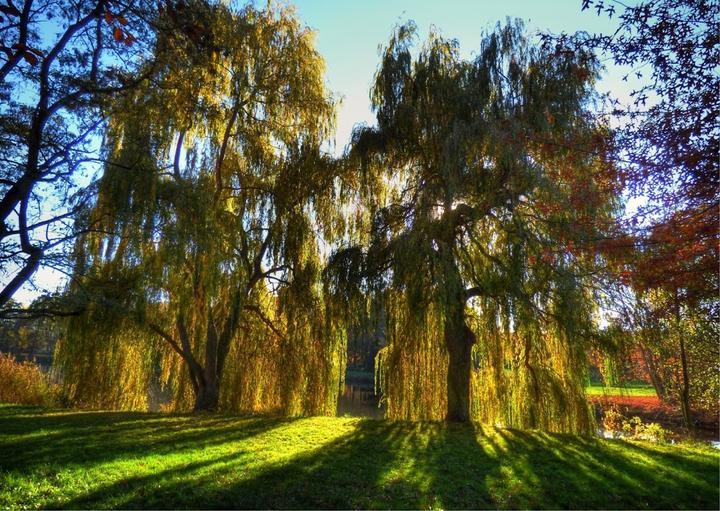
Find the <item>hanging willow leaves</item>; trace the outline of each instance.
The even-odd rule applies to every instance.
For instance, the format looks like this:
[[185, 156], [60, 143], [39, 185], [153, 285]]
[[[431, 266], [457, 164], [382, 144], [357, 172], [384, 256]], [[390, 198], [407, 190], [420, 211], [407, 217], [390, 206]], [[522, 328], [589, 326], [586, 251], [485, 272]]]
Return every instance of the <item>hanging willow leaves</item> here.
[[344, 318], [349, 325], [367, 308], [367, 301], [378, 300], [386, 305], [388, 345], [378, 355], [378, 379], [390, 419], [474, 419], [510, 426], [589, 432], [593, 423], [584, 397], [585, 351], [593, 334], [593, 301], [586, 284], [595, 258], [582, 247], [605, 230], [616, 204], [617, 181], [603, 155], [607, 128], [596, 124], [587, 110], [592, 99], [592, 84], [597, 72], [585, 55], [571, 52], [547, 52], [530, 45], [519, 22], [501, 26], [486, 36], [474, 61], [460, 59], [457, 42], [433, 34], [419, 50], [414, 48], [415, 25], [399, 26], [384, 51], [371, 94], [378, 126], [357, 129], [348, 161], [358, 169], [355, 182], [347, 183], [359, 205], [352, 246], [336, 251], [325, 274], [327, 292], [345, 305]]
[[162, 22], [169, 26], [155, 48], [164, 65], [112, 120], [106, 139], [107, 166], [99, 185], [98, 201], [86, 213], [85, 222], [97, 231], [78, 242], [75, 290], [89, 297], [88, 314], [70, 320], [58, 353], [70, 399], [88, 406], [144, 408], [149, 387], [154, 381], [174, 391], [170, 408], [277, 412], [290, 415], [334, 413], [344, 362], [344, 337], [326, 315], [320, 284], [320, 235], [332, 236], [337, 220], [333, 185], [336, 167], [318, 149], [333, 127], [334, 105], [323, 85], [324, 63], [313, 47], [313, 32], [302, 28], [291, 10], [281, 7], [233, 9], [199, 4], [183, 5], [182, 16], [168, 9]]

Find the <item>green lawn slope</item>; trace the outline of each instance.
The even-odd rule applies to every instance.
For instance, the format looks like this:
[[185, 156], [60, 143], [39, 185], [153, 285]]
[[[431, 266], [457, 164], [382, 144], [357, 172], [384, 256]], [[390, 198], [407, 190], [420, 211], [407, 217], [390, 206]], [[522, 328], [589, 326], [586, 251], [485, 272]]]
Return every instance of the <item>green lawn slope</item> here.
[[431, 423], [395, 423], [347, 418], [322, 418], [280, 419], [213, 416], [169, 416], [138, 413], [46, 411], [42, 409], [0, 405], [0, 508], [390, 508], [718, 508], [718, 452], [701, 445], [669, 445]]

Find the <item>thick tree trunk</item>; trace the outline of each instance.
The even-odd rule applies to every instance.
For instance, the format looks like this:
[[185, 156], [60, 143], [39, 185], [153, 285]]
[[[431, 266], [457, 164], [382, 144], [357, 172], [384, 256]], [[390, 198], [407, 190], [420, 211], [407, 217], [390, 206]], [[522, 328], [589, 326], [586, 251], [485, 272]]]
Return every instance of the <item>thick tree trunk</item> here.
[[200, 379], [194, 407], [194, 412], [203, 411], [214, 412], [218, 409], [220, 380], [218, 369], [218, 337], [217, 332], [212, 314], [208, 312], [208, 319], [205, 349], [205, 365], [200, 375]]
[[198, 386], [195, 398], [195, 403], [193, 409], [194, 412], [213, 412], [218, 409], [219, 397], [219, 387], [215, 381], [208, 383], [206, 382]]
[[445, 328], [445, 341], [448, 352], [447, 399], [447, 411], [446, 420], [456, 422], [466, 422], [470, 420], [470, 404], [471, 362], [471, 352], [474, 341], [474, 335], [466, 325], [463, 316], [462, 321], [446, 321]]
[[208, 411], [213, 412], [218, 409], [221, 377], [225, 359], [228, 353], [229, 337], [233, 329], [227, 329], [228, 338], [219, 339], [213, 321], [209, 320], [205, 356], [205, 366], [201, 366], [193, 354], [188, 333], [182, 316], [178, 315], [176, 319], [176, 328], [180, 342], [179, 343], [159, 326], [153, 323], [149, 324], [150, 328], [168, 342], [171, 347], [181, 356], [187, 367], [195, 399], [193, 411]]
[[[453, 248], [456, 242], [455, 238], [458, 216], [454, 213], [450, 218], [450, 223], [443, 232], [443, 236], [437, 239], [439, 256], [442, 262], [443, 274], [441, 285], [444, 292], [445, 307], [444, 339], [448, 354], [447, 391], [447, 408], [446, 421], [465, 422], [470, 421], [471, 352], [475, 339], [474, 335], [467, 325], [465, 319], [465, 307], [468, 296], [458, 267]], [[453, 211], [448, 202], [446, 211]]]
[[447, 399], [448, 403], [446, 420], [456, 422], [466, 422], [470, 420], [470, 386], [472, 366], [471, 353], [474, 339], [472, 333], [463, 323], [458, 328], [445, 325], [445, 342], [448, 352]]

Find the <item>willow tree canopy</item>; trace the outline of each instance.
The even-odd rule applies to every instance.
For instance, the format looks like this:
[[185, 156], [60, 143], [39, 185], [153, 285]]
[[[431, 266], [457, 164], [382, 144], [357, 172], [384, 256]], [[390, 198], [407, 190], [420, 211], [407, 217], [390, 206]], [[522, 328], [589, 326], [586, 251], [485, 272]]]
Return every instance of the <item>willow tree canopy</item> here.
[[583, 244], [603, 232], [614, 208], [617, 185], [611, 167], [602, 158], [607, 129], [595, 123], [589, 110], [596, 71], [582, 53], [539, 49], [526, 38], [520, 22], [500, 26], [485, 38], [475, 60], [460, 59], [457, 42], [433, 34], [419, 50], [414, 47], [415, 25], [399, 26], [384, 51], [371, 94], [378, 126], [357, 129], [348, 159], [358, 172], [353, 200], [363, 205], [351, 244], [334, 253], [325, 278], [330, 293], [345, 302], [350, 322], [370, 295], [386, 304], [388, 345], [378, 355], [378, 374], [390, 418], [467, 420], [471, 418], [506, 425], [580, 431], [589, 431], [592, 423], [584, 396], [585, 348], [593, 331], [593, 306], [586, 279], [594, 257], [582, 250]]
[[319, 151], [334, 126], [334, 104], [324, 86], [324, 63], [313, 47], [313, 33], [300, 25], [291, 9], [271, 6], [262, 11], [249, 6], [237, 12], [225, 5], [169, 4], [163, 22], [168, 24], [155, 46], [163, 64], [109, 123], [105, 143], [106, 164], [97, 199], [82, 220], [92, 232], [78, 243], [74, 291], [88, 297], [88, 314], [71, 320], [58, 353], [70, 399], [84, 405], [132, 408], [146, 407], [149, 386], [173, 390], [170, 408], [223, 409], [301, 413], [334, 413], [338, 386], [344, 368], [343, 339], [326, 316], [319, 287], [319, 244], [321, 236], [331, 236], [335, 227], [334, 166]]

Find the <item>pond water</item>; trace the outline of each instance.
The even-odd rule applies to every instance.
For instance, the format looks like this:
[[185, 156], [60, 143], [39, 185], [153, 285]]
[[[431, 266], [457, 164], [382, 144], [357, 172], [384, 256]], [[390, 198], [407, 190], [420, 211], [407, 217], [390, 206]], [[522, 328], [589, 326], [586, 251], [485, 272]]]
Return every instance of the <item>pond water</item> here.
[[374, 389], [362, 384], [358, 385], [346, 382], [343, 393], [338, 399], [338, 415], [341, 416], [347, 415], [352, 416], [379, 419], [384, 418], [384, 406], [379, 406], [379, 396], [375, 394]]

